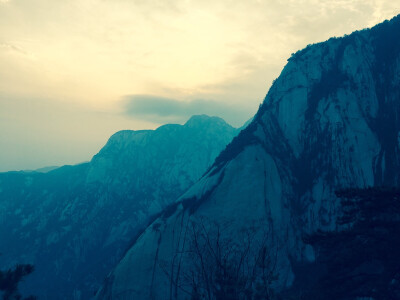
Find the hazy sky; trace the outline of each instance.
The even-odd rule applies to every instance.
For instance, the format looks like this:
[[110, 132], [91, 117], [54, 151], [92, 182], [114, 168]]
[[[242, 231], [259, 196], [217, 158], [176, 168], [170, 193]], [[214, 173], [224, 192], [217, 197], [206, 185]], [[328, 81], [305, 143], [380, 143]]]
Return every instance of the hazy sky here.
[[370, 26], [400, 13], [400, 6], [393, 0], [249, 0], [201, 0], [197, 1], [181, 0], [0, 0], [0, 171], [36, 168], [49, 165], [72, 164], [90, 159], [116, 130], [154, 128], [166, 122], [183, 123], [191, 114], [202, 113], [221, 116], [234, 126], [238, 126], [252, 116], [267, 92], [273, 79], [278, 76], [290, 54], [310, 44]]

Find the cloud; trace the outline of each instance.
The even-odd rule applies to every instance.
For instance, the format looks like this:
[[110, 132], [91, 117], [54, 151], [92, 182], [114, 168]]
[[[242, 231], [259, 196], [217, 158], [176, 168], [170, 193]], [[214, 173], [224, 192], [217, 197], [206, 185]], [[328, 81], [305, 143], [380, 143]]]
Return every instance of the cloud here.
[[[22, 47], [9, 43], [4, 42], [0, 42], [0, 49], [10, 50], [9, 51], [20, 53], [18, 54], [28, 55], [28, 54]], [[0, 0], [0, 2], [1, 4], [1, 1], [5, 1], [4, 0]]]
[[221, 117], [234, 126], [240, 126], [255, 113], [247, 109], [242, 106], [209, 100], [198, 99], [187, 101], [181, 101], [163, 97], [148, 95], [128, 95], [123, 100], [123, 106], [124, 114], [134, 118], [155, 122], [162, 124], [167, 123], [180, 123], [184, 122], [193, 115], [204, 114]]

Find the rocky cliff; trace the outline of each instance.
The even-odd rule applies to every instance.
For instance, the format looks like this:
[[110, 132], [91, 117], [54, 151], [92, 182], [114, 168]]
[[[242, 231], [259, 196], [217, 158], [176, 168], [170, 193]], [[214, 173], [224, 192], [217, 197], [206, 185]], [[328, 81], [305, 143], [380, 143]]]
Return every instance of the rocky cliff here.
[[340, 210], [334, 190], [348, 187], [389, 186], [399, 185], [400, 165], [399, 157], [400, 123], [400, 16], [369, 29], [357, 32], [342, 38], [333, 38], [323, 43], [312, 45], [292, 55], [279, 77], [273, 84], [253, 121], [218, 157], [205, 176], [182, 196], [178, 205], [171, 207], [139, 236], [125, 256], [107, 278], [104, 285], [97, 295], [97, 299], [185, 299], [199, 287], [192, 285], [190, 290], [178, 282], [182, 274], [190, 274], [190, 262], [186, 256], [195, 238], [192, 224], [205, 224], [204, 232], [209, 232], [219, 224], [227, 224], [219, 234], [227, 240], [236, 240], [239, 246], [242, 232], [266, 230], [269, 236], [268, 249], [274, 253], [274, 271], [277, 278], [273, 284], [273, 290], [278, 291], [292, 285], [296, 275], [293, 266], [297, 263], [314, 261], [315, 255], [313, 247], [305, 243], [303, 237], [320, 229], [329, 230], [338, 227], [336, 222]]

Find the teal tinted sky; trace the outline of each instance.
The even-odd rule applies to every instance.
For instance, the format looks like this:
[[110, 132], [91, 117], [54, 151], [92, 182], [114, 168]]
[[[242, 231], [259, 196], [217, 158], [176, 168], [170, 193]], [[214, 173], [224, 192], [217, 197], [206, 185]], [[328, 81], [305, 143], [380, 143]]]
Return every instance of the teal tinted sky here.
[[48, 165], [72, 164], [90, 159], [116, 130], [154, 128], [166, 122], [183, 123], [191, 114], [202, 113], [221, 116], [234, 126], [239, 126], [254, 114], [272, 82], [279, 74], [290, 54], [310, 44], [371, 26], [400, 13], [400, 9], [395, 1], [323, 0], [255, 0], [243, 1], [223, 0], [219, 1], [157, 0], [140, 1], [130, 0], [69, 0], [64, 1], [44, 0], [0, 0], [0, 171], [37, 168]]

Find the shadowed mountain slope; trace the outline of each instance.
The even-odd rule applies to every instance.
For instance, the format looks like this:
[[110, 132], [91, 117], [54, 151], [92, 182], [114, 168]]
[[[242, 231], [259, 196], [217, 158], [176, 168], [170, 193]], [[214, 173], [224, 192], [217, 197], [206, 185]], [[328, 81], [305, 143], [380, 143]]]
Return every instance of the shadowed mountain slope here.
[[9, 172], [0, 174], [0, 265], [5, 268], [16, 263], [31, 263], [35, 265], [35, 271], [21, 287], [27, 293], [37, 295], [41, 299], [89, 299], [97, 289], [111, 267], [117, 263], [129, 245], [133, 237], [144, 228], [151, 218], [177, 199], [186, 189], [200, 178], [223, 148], [229, 143], [238, 130], [232, 127], [218, 117], [194, 116], [184, 125], [164, 125], [155, 130], [133, 131], [129, 130], [117, 132], [90, 162], [74, 166], [65, 166], [46, 173], [32, 172]]

